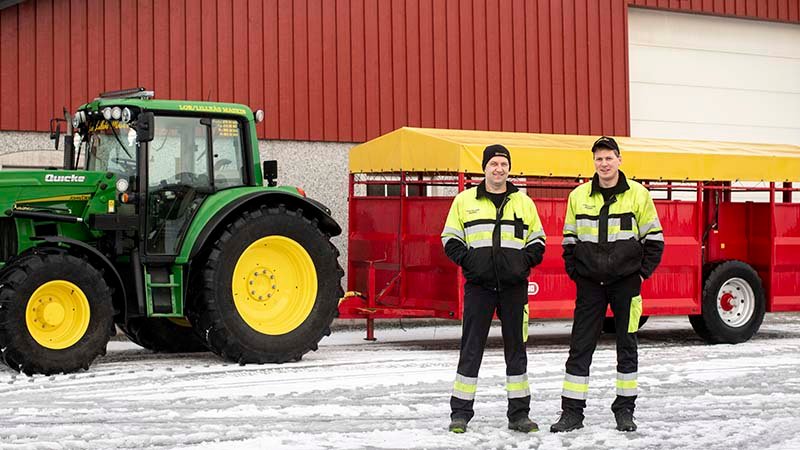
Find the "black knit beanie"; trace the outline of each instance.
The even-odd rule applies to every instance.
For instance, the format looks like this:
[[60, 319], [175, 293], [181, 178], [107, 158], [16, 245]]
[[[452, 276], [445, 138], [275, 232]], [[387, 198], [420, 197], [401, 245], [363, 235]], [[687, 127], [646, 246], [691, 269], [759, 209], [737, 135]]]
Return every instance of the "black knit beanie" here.
[[486, 147], [483, 153], [482, 168], [484, 170], [490, 159], [496, 156], [502, 156], [508, 159], [509, 165], [509, 171], [511, 166], [511, 159], [509, 150], [501, 144], [494, 144]]

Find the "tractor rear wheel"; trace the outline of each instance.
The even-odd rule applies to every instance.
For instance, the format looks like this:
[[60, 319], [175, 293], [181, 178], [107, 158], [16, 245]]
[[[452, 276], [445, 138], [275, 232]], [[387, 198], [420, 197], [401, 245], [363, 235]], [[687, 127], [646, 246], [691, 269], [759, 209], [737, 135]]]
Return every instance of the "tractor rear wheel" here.
[[209, 349], [225, 358], [240, 363], [279, 363], [301, 359], [308, 351], [317, 349], [318, 342], [330, 333], [330, 326], [338, 310], [338, 301], [343, 294], [340, 282], [343, 272], [337, 261], [338, 251], [330, 242], [330, 237], [320, 229], [317, 221], [304, 217], [301, 210], [291, 210], [282, 205], [245, 212], [229, 224], [210, 250], [202, 275], [202, 290], [188, 316], [195, 330], [205, 338]]
[[707, 342], [712, 344], [723, 343], [737, 344], [747, 341], [758, 331], [765, 315], [765, 293], [759, 276], [751, 266], [741, 261], [731, 260], [716, 265], [707, 276], [704, 284], [701, 315], [689, 316], [690, 322], [696, 333]]
[[204, 342], [193, 330], [190, 323], [185, 319], [161, 318], [136, 318], [128, 321], [127, 325], [119, 325], [122, 330], [131, 341], [144, 348], [155, 352], [172, 353], [188, 353], [209, 351]]
[[15, 260], [0, 272], [0, 346], [3, 361], [11, 368], [30, 375], [36, 373], [44, 374], [67, 373], [88, 368], [97, 356], [105, 354], [108, 339], [114, 334], [112, 294], [100, 271], [91, 266], [87, 261], [65, 253], [34, 253]]

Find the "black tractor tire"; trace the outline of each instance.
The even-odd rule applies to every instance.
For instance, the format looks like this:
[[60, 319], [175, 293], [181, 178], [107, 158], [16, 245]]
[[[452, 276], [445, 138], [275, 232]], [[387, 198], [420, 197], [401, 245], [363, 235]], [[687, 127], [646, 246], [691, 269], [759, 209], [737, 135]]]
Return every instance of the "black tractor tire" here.
[[[603, 334], [616, 334], [616, 326], [614, 317], [605, 317], [603, 321], [602, 330]], [[649, 316], [641, 315], [639, 322], [639, 329], [642, 328], [649, 318]]]
[[[16, 259], [0, 271], [0, 350], [4, 362], [13, 369], [29, 375], [68, 373], [88, 368], [97, 357], [105, 354], [109, 338], [115, 334], [113, 319], [112, 293], [105, 280], [101, 271], [93, 267], [85, 260], [62, 252], [34, 252]], [[40, 301], [57, 303], [61, 313], [62, 320], [56, 324], [42, 325], [43, 329], [50, 326], [54, 334], [47, 335], [37, 329], [38, 339], [34, 337], [30, 327], [42, 323], [36, 314], [44, 314], [50, 306], [36, 306], [34, 295], [41, 286], [48, 293], [43, 297], [41, 293], [36, 295]], [[65, 312], [71, 305], [79, 309], [78, 313], [88, 313], [86, 329], [82, 332], [79, 324], [65, 335], [60, 333], [66, 328], [82, 321]], [[75, 289], [69, 294], [51, 286], [68, 286], [67, 282], [75, 286], [85, 297], [87, 304], [75, 300]], [[55, 348], [59, 344], [68, 345], [62, 340], [71, 341], [66, 335], [72, 335], [75, 342], [63, 348]], [[55, 298], [46, 298], [51, 293]]]
[[[201, 290], [196, 294], [194, 303], [187, 309], [190, 322], [212, 351], [226, 359], [240, 364], [253, 363], [280, 363], [300, 360], [306, 352], [317, 349], [319, 340], [330, 334], [330, 325], [338, 313], [338, 301], [343, 295], [341, 279], [344, 273], [337, 261], [338, 251], [330, 242], [330, 236], [321, 230], [317, 220], [305, 217], [300, 209], [292, 210], [280, 205], [247, 211], [229, 223], [210, 249], [202, 271]], [[315, 298], [309, 294], [298, 302], [310, 307], [308, 314], [295, 326], [293, 321], [289, 329], [271, 333], [247, 322], [249, 310], [244, 307], [240, 310], [235, 303], [233, 289], [235, 268], [240, 261], [246, 261], [251, 245], [263, 239], [282, 239], [293, 242], [307, 254], [313, 264], [313, 271], [310, 263], [304, 266], [308, 273], [314, 273], [317, 281]], [[275, 275], [275, 283], [265, 288], [277, 289], [281, 296], [299, 287], [285, 281], [292, 278]], [[257, 273], [271, 274], [281, 272], [282, 268], [271, 267], [272, 262], [258, 259], [250, 262], [259, 261]], [[242, 297], [259, 307], [260, 297], [251, 297], [249, 287]], [[257, 293], [264, 293], [264, 302], [268, 301], [266, 289]], [[266, 303], [265, 308], [278, 308]], [[285, 305], [288, 303], [273, 303], [272, 305]], [[273, 301], [279, 301], [277, 292]], [[292, 273], [287, 269], [281, 273]]]
[[209, 351], [204, 342], [194, 331], [188, 322], [184, 325], [167, 318], [136, 318], [128, 320], [127, 325], [120, 325], [120, 329], [125, 333], [129, 340], [144, 348], [155, 352], [166, 353], [191, 353]]
[[764, 289], [760, 277], [752, 267], [741, 261], [731, 260], [716, 265], [706, 278], [704, 284], [701, 314], [689, 316], [690, 323], [697, 334], [708, 343], [715, 344], [723, 343], [734, 344], [747, 341], [757, 332], [764, 318], [766, 305]]

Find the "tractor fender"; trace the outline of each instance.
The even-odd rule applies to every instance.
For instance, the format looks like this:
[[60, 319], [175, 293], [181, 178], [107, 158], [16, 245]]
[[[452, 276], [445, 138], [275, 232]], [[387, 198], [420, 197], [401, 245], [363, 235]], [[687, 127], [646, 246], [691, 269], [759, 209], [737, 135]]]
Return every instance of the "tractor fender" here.
[[55, 247], [59, 244], [64, 244], [75, 249], [87, 257], [96, 267], [104, 270], [112, 276], [110, 281], [115, 293], [121, 293], [121, 304], [115, 304], [115, 314], [120, 313], [126, 313], [127, 307], [127, 297], [124, 285], [120, 273], [109, 259], [105, 255], [95, 248], [81, 241], [75, 239], [59, 236], [35, 236], [30, 240], [37, 241], [43, 241], [48, 244], [38, 245], [31, 250], [40, 249], [44, 247]]
[[321, 203], [313, 199], [293, 195], [280, 191], [268, 191], [264, 192], [255, 192], [238, 198], [219, 210], [208, 222], [193, 244], [189, 259], [196, 257], [206, 245], [206, 241], [222, 226], [226, 223], [230, 217], [234, 217], [237, 213], [255, 206], [285, 204], [288, 208], [302, 209], [305, 216], [311, 219], [317, 219], [320, 225], [320, 229], [332, 236], [338, 236], [343, 231], [338, 223], [332, 218], [330, 210]]

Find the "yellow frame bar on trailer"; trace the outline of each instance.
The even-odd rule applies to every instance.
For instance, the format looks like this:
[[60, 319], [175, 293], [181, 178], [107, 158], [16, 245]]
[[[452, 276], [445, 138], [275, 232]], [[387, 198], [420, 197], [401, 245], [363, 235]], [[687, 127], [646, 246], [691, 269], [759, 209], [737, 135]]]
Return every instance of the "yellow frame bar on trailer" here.
[[[499, 143], [509, 148], [512, 155], [511, 175], [566, 177], [589, 177], [595, 172], [589, 152], [597, 136], [560, 135], [462, 130], [433, 129], [404, 127], [354, 147], [350, 153], [350, 173], [433, 172], [462, 173], [481, 173], [482, 152], [487, 145]], [[615, 137], [620, 146], [623, 159], [623, 169], [627, 176], [636, 179], [682, 181], [753, 181], [776, 182], [800, 181], [800, 146], [794, 145]]]

